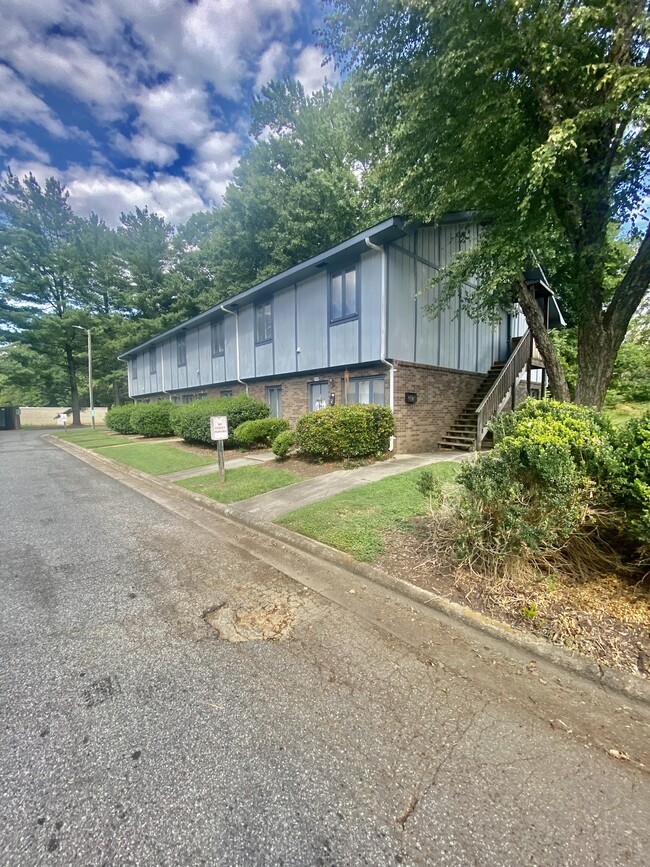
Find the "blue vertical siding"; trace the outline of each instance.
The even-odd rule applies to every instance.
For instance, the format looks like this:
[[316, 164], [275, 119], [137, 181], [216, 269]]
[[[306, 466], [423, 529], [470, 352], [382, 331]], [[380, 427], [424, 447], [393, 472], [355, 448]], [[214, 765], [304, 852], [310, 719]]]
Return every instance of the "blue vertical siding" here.
[[327, 294], [328, 280], [326, 272], [315, 276], [299, 284], [296, 298], [297, 310], [296, 322], [298, 347], [300, 351], [298, 355], [297, 370], [308, 370], [328, 367], [328, 301]]
[[363, 362], [372, 361], [381, 357], [381, 290], [383, 254], [377, 251], [370, 251], [362, 256], [358, 268], [358, 278], [360, 286], [359, 296], [360, 300], [360, 341], [359, 360]]
[[292, 286], [275, 294], [273, 301], [274, 369], [271, 373], [278, 374], [296, 371], [296, 312], [295, 307], [296, 287]]

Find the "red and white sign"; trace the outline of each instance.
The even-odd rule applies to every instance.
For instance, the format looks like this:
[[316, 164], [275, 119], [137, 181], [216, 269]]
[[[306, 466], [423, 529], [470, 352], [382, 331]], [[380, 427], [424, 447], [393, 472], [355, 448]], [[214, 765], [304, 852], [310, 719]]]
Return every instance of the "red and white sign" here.
[[211, 439], [216, 441], [221, 440], [226, 440], [228, 437], [228, 421], [226, 416], [215, 416], [210, 417]]

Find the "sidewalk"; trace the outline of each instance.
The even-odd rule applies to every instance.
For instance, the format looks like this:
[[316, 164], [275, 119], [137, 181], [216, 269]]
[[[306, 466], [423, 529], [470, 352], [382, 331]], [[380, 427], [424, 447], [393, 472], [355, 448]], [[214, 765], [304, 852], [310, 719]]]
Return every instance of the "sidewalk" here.
[[[226, 459], [225, 464], [226, 469], [231, 469], [264, 463], [275, 459], [275, 456], [271, 450], [262, 450], [245, 457], [238, 458]], [[217, 472], [216, 459], [215, 455], [215, 463], [206, 466], [193, 468], [187, 470], [177, 471], [159, 476], [157, 477], [166, 481], [174, 482], [197, 476], [205, 475]]]
[[337, 470], [331, 473], [309, 479], [232, 504], [231, 508], [262, 520], [271, 522], [286, 513], [353, 488], [441, 461], [461, 461], [471, 457], [473, 453], [445, 451], [426, 454], [410, 455], [400, 455], [388, 460], [351, 470]]

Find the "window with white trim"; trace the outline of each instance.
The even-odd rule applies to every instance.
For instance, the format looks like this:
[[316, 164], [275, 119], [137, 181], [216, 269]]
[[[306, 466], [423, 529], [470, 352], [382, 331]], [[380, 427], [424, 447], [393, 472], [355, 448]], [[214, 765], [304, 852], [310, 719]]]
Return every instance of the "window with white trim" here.
[[[351, 404], [358, 403], [361, 404], [374, 404], [385, 405], [385, 387], [384, 376], [376, 376], [370, 377], [351, 378], [348, 383], [345, 403]], [[345, 389], [344, 381], [341, 388]]]
[[149, 371], [150, 375], [156, 375], [157, 369], [156, 348], [149, 349]]
[[280, 386], [266, 387], [266, 397], [270, 410], [270, 417], [275, 418], [282, 418], [282, 387]]
[[330, 274], [330, 322], [336, 322], [351, 319], [357, 316], [357, 295], [356, 266]]

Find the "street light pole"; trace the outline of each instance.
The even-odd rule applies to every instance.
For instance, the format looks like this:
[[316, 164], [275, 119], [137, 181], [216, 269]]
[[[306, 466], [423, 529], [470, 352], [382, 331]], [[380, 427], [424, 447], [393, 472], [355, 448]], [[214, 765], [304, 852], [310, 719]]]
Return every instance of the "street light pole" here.
[[93, 394], [92, 357], [92, 341], [91, 330], [84, 328], [81, 326], [74, 325], [71, 327], [81, 330], [86, 331], [87, 335], [88, 372], [88, 379], [90, 412], [92, 429], [95, 429], [95, 418]]

